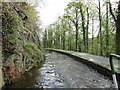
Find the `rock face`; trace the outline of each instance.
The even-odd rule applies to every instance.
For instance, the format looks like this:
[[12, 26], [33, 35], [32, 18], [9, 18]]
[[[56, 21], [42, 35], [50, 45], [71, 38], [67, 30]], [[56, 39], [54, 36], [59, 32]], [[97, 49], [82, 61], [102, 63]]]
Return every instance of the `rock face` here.
[[1, 53], [2, 49], [2, 44], [0, 40], [0, 88], [4, 85], [4, 81], [3, 78], [5, 77], [3, 77], [2, 64], [2, 51]]
[[15, 82], [17, 78], [21, 77], [26, 71], [28, 71], [35, 66], [36, 66], [41, 63], [42, 60], [44, 60], [44, 56], [42, 48], [41, 43], [37, 34], [37, 33], [39, 30], [38, 26], [36, 23], [36, 18], [37, 20], [36, 14], [37, 14], [34, 8], [34, 6], [32, 6], [24, 2], [13, 2], [15, 3], [9, 2], [3, 2], [2, 5], [2, 52], [3, 62], [2, 60], [3, 65], [2, 70], [4, 74], [4, 79], [5, 83], [11, 83]]

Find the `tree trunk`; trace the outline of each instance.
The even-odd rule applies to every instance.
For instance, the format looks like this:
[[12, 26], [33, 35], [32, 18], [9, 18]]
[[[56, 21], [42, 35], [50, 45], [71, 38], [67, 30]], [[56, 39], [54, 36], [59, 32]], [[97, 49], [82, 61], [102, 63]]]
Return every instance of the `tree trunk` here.
[[82, 5], [80, 5], [80, 11], [82, 20], [82, 24], [83, 34], [83, 38], [84, 50], [83, 52], [86, 52], [86, 42], [85, 44], [86, 39], [85, 28], [85, 20], [82, 9]]
[[76, 24], [76, 52], [78, 49], [78, 24]]
[[102, 45], [103, 47], [102, 38], [102, 28], [101, 21], [102, 23], [101, 14], [101, 10], [100, 3], [101, 5], [100, 0], [99, 1], [99, 30], [100, 42], [99, 41], [100, 45], [100, 55], [103, 55], [102, 48], [103, 50]]
[[119, 1], [118, 6], [117, 17], [117, 19], [113, 13], [112, 8], [110, 1], [110, 0], [109, 1], [109, 9], [110, 13], [112, 16], [115, 22], [116, 28], [116, 54], [119, 54], [120, 56], [120, 0]]
[[70, 37], [71, 33], [71, 27], [69, 22], [69, 36], [68, 40], [69, 38], [68, 43], [68, 50], [71, 50], [71, 35]]
[[105, 48], [106, 52], [106, 56], [110, 55], [109, 54], [109, 35], [108, 22], [108, 4], [106, 2], [106, 50]]
[[86, 34], [86, 52], [88, 52], [88, 35], [89, 23], [89, 17], [88, 6], [87, 9], [87, 21]]
[[94, 46], [93, 47], [94, 37], [94, 33], [93, 35], [94, 31], [94, 16], [92, 19], [92, 54], [93, 52], [93, 48]]
[[75, 41], [76, 39], [76, 52], [78, 49], [78, 12], [77, 8], [75, 8], [76, 14], [76, 21], [75, 22], [76, 34]]
[[65, 30], [63, 33], [63, 50], [65, 50]]
[[120, 2], [119, 0], [118, 8], [117, 15], [116, 28], [116, 53], [120, 55]]
[[47, 48], [47, 30], [45, 29], [44, 37], [43, 41], [44, 45], [44, 48]]

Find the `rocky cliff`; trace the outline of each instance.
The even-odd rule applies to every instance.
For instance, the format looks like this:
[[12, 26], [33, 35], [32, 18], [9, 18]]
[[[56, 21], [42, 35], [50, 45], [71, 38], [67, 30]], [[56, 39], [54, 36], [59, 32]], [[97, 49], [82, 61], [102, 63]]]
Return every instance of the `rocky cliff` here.
[[9, 2], [3, 2], [2, 5], [2, 55], [3, 59], [2, 61], [3, 65], [2, 70], [4, 74], [4, 79], [5, 83], [11, 83], [15, 82], [17, 78], [21, 77], [24, 73], [28, 71], [35, 66], [36, 66], [41, 63], [42, 60], [44, 60], [44, 56], [40, 40], [39, 41], [39, 37], [37, 33], [39, 30], [39, 28], [36, 22], [37, 20], [37, 12], [35, 11], [35, 7], [25, 2], [13, 2], [15, 3]]

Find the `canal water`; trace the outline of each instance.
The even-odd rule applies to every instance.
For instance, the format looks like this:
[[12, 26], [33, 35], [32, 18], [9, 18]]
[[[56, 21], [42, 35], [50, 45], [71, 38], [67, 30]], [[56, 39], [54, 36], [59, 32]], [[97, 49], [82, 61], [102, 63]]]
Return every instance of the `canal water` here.
[[46, 59], [44, 64], [39, 68], [35, 68], [33, 69], [22, 78], [18, 80], [15, 84], [8, 86], [8, 88], [112, 88], [113, 86], [112, 81], [110, 80], [106, 77], [100, 74], [94, 70], [85, 65], [78, 61], [68, 56], [61, 54], [53, 52], [48, 52], [50, 53], [46, 53]]

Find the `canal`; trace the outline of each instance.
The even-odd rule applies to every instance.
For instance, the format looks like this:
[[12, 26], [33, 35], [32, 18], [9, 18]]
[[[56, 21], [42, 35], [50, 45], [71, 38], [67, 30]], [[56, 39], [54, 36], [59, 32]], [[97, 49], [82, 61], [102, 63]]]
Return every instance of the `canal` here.
[[29, 73], [25, 74], [25, 76], [18, 80], [15, 84], [7, 86], [7, 88], [112, 88], [113, 86], [113, 82], [106, 77], [98, 73], [98, 72], [76, 60], [75, 59], [65, 55], [54, 52], [47, 52], [46, 55], [46, 59], [42, 66], [40, 68], [36, 68], [32, 69]]

